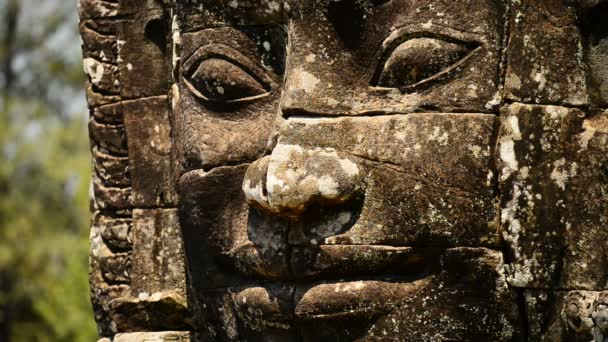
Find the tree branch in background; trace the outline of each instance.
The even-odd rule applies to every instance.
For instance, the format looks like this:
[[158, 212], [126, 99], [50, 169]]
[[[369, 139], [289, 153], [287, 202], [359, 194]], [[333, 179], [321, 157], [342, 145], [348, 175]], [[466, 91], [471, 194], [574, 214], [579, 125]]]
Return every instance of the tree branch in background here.
[[8, 96], [14, 80], [13, 65], [15, 54], [15, 44], [16, 40], [18, 19], [20, 7], [19, 0], [9, 0], [5, 12], [4, 20], [5, 26], [5, 34], [2, 43], [2, 51], [4, 51], [2, 58], [2, 71], [4, 75], [3, 94], [3, 106], [2, 110], [7, 113], [8, 109]]

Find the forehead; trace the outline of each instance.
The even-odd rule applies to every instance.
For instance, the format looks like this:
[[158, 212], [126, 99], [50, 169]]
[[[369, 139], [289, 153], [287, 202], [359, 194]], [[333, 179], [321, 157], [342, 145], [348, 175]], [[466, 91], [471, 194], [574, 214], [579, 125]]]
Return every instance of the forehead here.
[[287, 15], [289, 7], [286, 1], [278, 0], [176, 0], [176, 10], [180, 24], [180, 31], [187, 32], [208, 28], [230, 26], [248, 26], [278, 24], [285, 24], [287, 21]]
[[[304, 0], [177, 0], [177, 10], [182, 26], [182, 30], [189, 31], [205, 28], [231, 25], [246, 26], [255, 25], [286, 24], [290, 19], [313, 20], [326, 16], [332, 8], [338, 9], [345, 16], [349, 16], [354, 26], [358, 20], [388, 24], [396, 27], [416, 23], [446, 25], [459, 30], [478, 33], [491, 31], [502, 22], [504, 6], [501, 0], [482, 0], [476, 1], [462, 0]], [[360, 18], [351, 16], [359, 14]]]

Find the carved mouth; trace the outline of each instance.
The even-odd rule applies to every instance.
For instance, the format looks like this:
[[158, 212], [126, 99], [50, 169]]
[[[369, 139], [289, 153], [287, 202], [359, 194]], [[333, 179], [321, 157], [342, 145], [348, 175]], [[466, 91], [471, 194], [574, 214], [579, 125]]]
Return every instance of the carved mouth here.
[[277, 320], [284, 320], [288, 316], [290, 322], [343, 319], [372, 316], [393, 309], [411, 295], [426, 287], [431, 280], [438, 261], [441, 249], [418, 249], [411, 247], [403, 247], [360, 245], [309, 245], [292, 247], [289, 258], [290, 279], [276, 279], [261, 286], [250, 287], [239, 292], [233, 293], [233, 300], [248, 320], [269, 326], [277, 324]]
[[440, 249], [418, 249], [411, 247], [404, 247], [361, 245], [308, 245], [292, 247], [288, 258], [289, 277], [285, 279], [273, 279], [261, 286], [254, 286], [232, 293], [232, 299], [246, 320], [267, 326], [276, 326], [279, 322], [290, 325], [298, 322], [321, 321], [367, 317], [393, 310], [405, 300], [428, 285], [439, 262]]
[[394, 307], [400, 304], [407, 298], [419, 291], [430, 283], [430, 278], [425, 278], [416, 281], [366, 280], [316, 284], [309, 287], [296, 287], [295, 291], [294, 312], [295, 320], [339, 319], [352, 318], [363, 315], [372, 315]]
[[270, 217], [260, 212], [255, 208], [250, 208], [247, 240], [223, 256], [225, 265], [234, 266], [243, 273], [260, 277], [266, 281], [295, 282], [322, 280], [359, 280], [366, 277], [395, 277], [413, 279], [419, 279], [421, 274], [428, 273], [430, 267], [436, 263], [441, 248], [426, 247], [422, 248], [376, 244], [356, 244], [346, 239], [338, 238], [358, 223], [363, 201], [355, 201], [340, 207], [326, 208], [314, 207], [299, 221]]
[[279, 283], [250, 287], [231, 293], [232, 300], [236, 305], [243, 318], [256, 325], [276, 326], [280, 324], [290, 325], [296, 323], [323, 320], [339, 320], [373, 316], [389, 310], [393, 310], [405, 300], [428, 286], [431, 281], [430, 277], [415, 280], [395, 279], [389, 276], [384, 279], [379, 278], [375, 279], [341, 281], [333, 282], [320, 282], [305, 284]]
[[[237, 167], [218, 169], [206, 173], [192, 172], [184, 175], [180, 181], [180, 214], [186, 249], [189, 256], [193, 286], [197, 298], [211, 314], [223, 317], [218, 308], [237, 314], [248, 327], [259, 332], [269, 329], [294, 330], [311, 323], [313, 327], [324, 324], [335, 328], [346, 321], [349, 329], [358, 324], [351, 321], [360, 319], [363, 325], [386, 313], [404, 308], [412, 303], [424, 304], [428, 301], [443, 301], [445, 297], [437, 296], [443, 285], [438, 278], [446, 268], [457, 270], [458, 282], [474, 283], [479, 281], [478, 268], [446, 265], [444, 261], [462, 262], [458, 250], [446, 254], [446, 249], [460, 240], [439, 240], [433, 235], [425, 236], [425, 225], [396, 216], [385, 223], [383, 231], [367, 214], [363, 201], [347, 203], [340, 207], [320, 208], [316, 216], [306, 212], [296, 221], [286, 217], [268, 215], [256, 208], [249, 207], [239, 191], [247, 164]], [[460, 227], [470, 227], [469, 221], [456, 221]], [[417, 197], [403, 199], [400, 203], [414, 203]], [[384, 187], [376, 191], [384, 196]], [[410, 207], [415, 213], [419, 207]], [[381, 212], [381, 218], [389, 214]], [[356, 229], [355, 233], [344, 236]], [[224, 186], [220, 192], [218, 185]], [[459, 232], [450, 230], [450, 234]]]
[[317, 246], [302, 246], [292, 248], [290, 260], [290, 264], [292, 273], [303, 279], [331, 279], [358, 276], [373, 276], [387, 274], [402, 276], [418, 275], [424, 272], [427, 265], [428, 256], [413, 248], [407, 247], [373, 246], [355, 245], [321, 245]]

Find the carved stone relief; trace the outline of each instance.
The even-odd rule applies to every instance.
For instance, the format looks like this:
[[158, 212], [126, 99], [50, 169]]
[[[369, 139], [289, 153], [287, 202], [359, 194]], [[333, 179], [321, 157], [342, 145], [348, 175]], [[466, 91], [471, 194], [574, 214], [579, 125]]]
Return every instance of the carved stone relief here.
[[93, 224], [91, 236], [91, 291], [100, 336], [119, 341], [430, 341], [603, 341], [608, 340], [608, 255], [606, 251], [608, 208], [608, 29], [602, 18], [608, 15], [607, 1], [527, 0], [172, 0], [80, 0], [85, 71], [87, 75], [93, 169]]

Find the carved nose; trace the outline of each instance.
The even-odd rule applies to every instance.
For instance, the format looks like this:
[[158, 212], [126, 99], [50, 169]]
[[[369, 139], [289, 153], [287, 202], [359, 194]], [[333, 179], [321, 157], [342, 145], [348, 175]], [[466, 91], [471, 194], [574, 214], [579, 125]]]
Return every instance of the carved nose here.
[[250, 165], [246, 173], [242, 187], [246, 198], [249, 204], [278, 215], [295, 218], [302, 214], [313, 203], [332, 205], [344, 203], [358, 194], [362, 189], [363, 185], [361, 172], [359, 166], [349, 158], [331, 149], [314, 148], [310, 149], [295, 145], [287, 145], [279, 144], [273, 151], [271, 155], [256, 161]]

